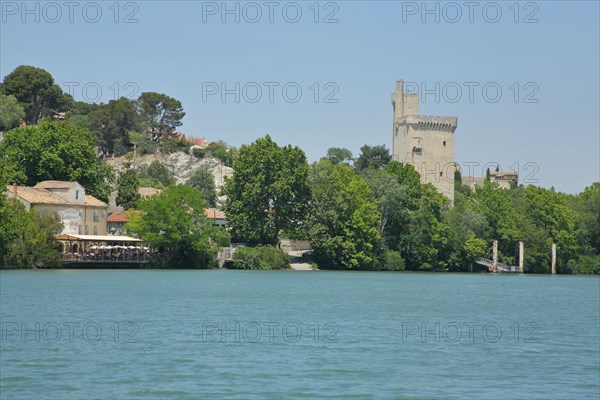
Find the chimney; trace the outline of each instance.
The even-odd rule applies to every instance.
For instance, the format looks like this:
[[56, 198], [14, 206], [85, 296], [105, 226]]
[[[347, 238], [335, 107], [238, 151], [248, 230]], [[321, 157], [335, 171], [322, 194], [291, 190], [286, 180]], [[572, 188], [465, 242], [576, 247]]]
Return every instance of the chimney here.
[[13, 191], [13, 195], [16, 200], [17, 197], [17, 187], [16, 183], [13, 183], [12, 187]]

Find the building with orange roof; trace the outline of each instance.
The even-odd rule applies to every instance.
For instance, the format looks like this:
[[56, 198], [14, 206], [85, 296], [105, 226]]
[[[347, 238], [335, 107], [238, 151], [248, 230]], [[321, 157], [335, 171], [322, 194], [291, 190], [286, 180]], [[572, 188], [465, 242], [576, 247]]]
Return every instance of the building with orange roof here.
[[210, 221], [211, 221], [213, 225], [224, 227], [227, 225], [227, 222], [225, 213], [221, 210], [214, 208], [209, 208], [205, 209], [205, 214]]
[[43, 181], [32, 187], [12, 185], [6, 187], [8, 197], [16, 199], [22, 203], [27, 210], [33, 209], [42, 215], [54, 216], [63, 223], [62, 234], [99, 235], [106, 235], [107, 224], [106, 222], [108, 205], [92, 196], [85, 193], [85, 188], [77, 182], [57, 181]]

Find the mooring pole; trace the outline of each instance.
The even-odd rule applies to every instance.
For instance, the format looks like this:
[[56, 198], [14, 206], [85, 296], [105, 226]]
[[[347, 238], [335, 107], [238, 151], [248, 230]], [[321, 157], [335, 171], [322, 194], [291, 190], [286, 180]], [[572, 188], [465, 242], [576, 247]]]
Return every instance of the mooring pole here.
[[554, 243], [552, 244], [551, 253], [551, 274], [556, 274], [556, 244]]
[[492, 269], [494, 273], [497, 272], [498, 251], [498, 242], [499, 241], [495, 240], [493, 242], [493, 265]]
[[519, 243], [519, 270], [522, 274], [523, 273], [524, 255], [524, 244], [521, 240]]

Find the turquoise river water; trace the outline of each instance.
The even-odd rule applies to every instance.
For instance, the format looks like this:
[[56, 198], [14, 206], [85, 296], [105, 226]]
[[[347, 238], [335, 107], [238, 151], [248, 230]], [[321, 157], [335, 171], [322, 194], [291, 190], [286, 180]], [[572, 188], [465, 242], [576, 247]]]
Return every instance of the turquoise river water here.
[[600, 399], [600, 279], [596, 277], [561, 276], [497, 276], [485, 274], [455, 274], [186, 270], [59, 270], [51, 271], [0, 271], [0, 399], [9, 399], [483, 399]]

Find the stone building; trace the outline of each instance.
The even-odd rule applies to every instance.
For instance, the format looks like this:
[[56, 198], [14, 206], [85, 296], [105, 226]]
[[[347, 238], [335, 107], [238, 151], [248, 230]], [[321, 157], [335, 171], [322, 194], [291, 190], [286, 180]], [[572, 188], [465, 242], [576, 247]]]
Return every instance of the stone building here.
[[25, 205], [26, 209], [33, 209], [43, 215], [54, 216], [61, 221], [64, 227], [61, 234], [74, 235], [106, 235], [108, 205], [90, 195], [86, 195], [84, 187], [76, 182], [54, 181], [43, 181], [32, 187], [12, 185], [7, 186], [7, 196], [15, 198]]
[[[505, 189], [510, 189], [512, 185], [516, 185], [518, 182], [518, 176], [517, 172], [511, 171], [508, 172], [504, 171], [495, 171], [490, 173], [490, 181], [496, 183], [500, 188]], [[462, 175], [461, 180], [463, 185], [468, 186], [471, 191], [475, 191], [476, 186], [482, 186], [485, 181], [485, 177], [463, 176]]]
[[431, 116], [419, 115], [419, 93], [405, 93], [403, 81], [398, 79], [396, 86], [396, 90], [391, 96], [393, 108], [393, 138], [392, 151], [393, 159], [400, 162], [411, 164], [420, 174], [422, 183], [431, 183], [454, 204], [454, 174], [455, 170], [454, 149], [454, 134], [457, 127], [457, 118], [446, 116]]

